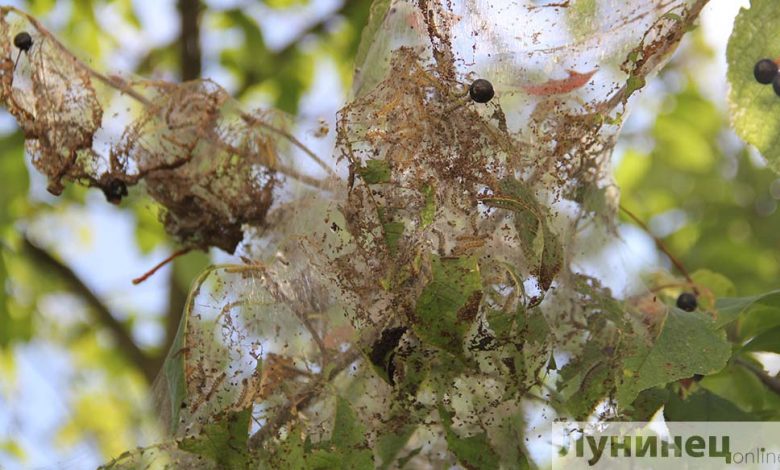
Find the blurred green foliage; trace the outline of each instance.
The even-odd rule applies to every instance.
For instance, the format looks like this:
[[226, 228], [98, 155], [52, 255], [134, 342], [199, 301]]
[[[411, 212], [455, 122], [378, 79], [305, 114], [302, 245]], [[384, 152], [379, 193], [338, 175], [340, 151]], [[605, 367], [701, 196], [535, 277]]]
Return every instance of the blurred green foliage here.
[[[100, 458], [106, 460], [149, 439], [153, 421], [148, 402], [149, 384], [137, 365], [126, 357], [86, 303], [70, 291], [68, 282], [39, 261], [26, 249], [25, 238], [37, 239], [30, 226], [52, 214], [63, 214], [66, 207], [84, 207], [88, 191], [70, 184], [62, 197], [56, 200], [41, 192], [40, 184], [31, 194], [29, 167], [21, 132], [12, 129], [0, 135], [0, 281], [0, 385], [0, 400], [6, 403], [21, 399], [15, 364], [17, 348], [32, 341], [41, 341], [66, 351], [75, 372], [68, 377], [63, 396], [70, 413], [48, 443], [65, 452], [89, 441]], [[235, 96], [242, 101], [253, 100], [256, 93], [271, 97], [271, 105], [294, 114], [302, 97], [311, 87], [319, 66], [325, 61], [334, 65], [347, 91], [352, 73], [352, 61], [371, 2], [348, 2], [304, 28], [292, 42], [278, 50], [268, 48], [261, 25], [246, 12], [259, 5], [290, 14], [308, 6], [308, 0], [243, 1], [240, 7], [224, 10], [210, 9], [201, 1], [201, 28], [218, 37], [237, 32], [241, 40], [204, 48], [203, 64], [221, 67], [236, 80]], [[132, 1], [77, 0], [69, 1], [38, 0], [21, 3], [20, 7], [41, 19], [70, 49], [97, 69], [116, 72], [113, 59], [132, 50], [137, 57], [135, 70], [119, 70], [144, 76], [177, 77], [180, 69], [179, 38], [175, 35], [170, 43], [149, 45], [139, 8], [147, 8], [146, 14], [156, 14], [155, 7]], [[169, 308], [156, 319], [167, 336], [162, 343], [142, 348], [152, 362], [159, 365], [175, 330], [186, 294], [194, 278], [212, 261], [207, 253], [192, 253], [175, 261], [170, 279], [158, 276], [149, 281], [163, 284], [169, 291]], [[131, 215], [135, 223], [135, 240], [141, 254], [174, 247], [158, 221], [159, 209], [149, 201], [132, 193], [116, 210]], [[25, 428], [0, 430], [0, 455], [23, 463], [30, 453], [18, 440]], [[73, 315], [76, 320], [55, 318], [41, 305], [64, 296], [73, 298], [71, 305], [85, 310]], [[53, 245], [40, 247], [62, 264], [62, 247], [74, 242], [65, 238]], [[138, 319], [150, 317], [150, 312], [133, 312], [121, 324], [130, 333]], [[131, 279], [141, 273], [126, 273], [127, 291], [118, 295], [132, 295]], [[110, 306], [120, 302], [109, 297], [98, 299]], [[125, 42], [129, 36], [141, 41], [130, 48]], [[173, 16], [171, 27], [175, 32], [180, 18]], [[91, 279], [81, 279], [89, 288]]]
[[780, 214], [777, 210], [777, 202], [780, 197], [780, 179], [730, 133], [727, 116], [698, 91], [695, 84], [689, 81], [680, 92], [665, 97], [665, 103], [652, 128], [655, 144], [649, 152], [633, 149], [626, 152], [616, 172], [617, 182], [621, 189], [621, 203], [653, 227], [658, 226], [661, 237], [689, 271], [704, 268], [719, 272], [734, 283], [740, 296], [764, 292], [778, 287], [777, 279], [780, 272], [780, 240], [777, 236]]

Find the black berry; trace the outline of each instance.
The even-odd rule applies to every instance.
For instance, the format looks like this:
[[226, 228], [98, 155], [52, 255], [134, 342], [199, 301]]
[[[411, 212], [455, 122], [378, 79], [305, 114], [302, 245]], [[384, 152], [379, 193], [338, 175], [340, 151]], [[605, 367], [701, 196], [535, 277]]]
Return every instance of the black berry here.
[[678, 308], [685, 311], [690, 312], [694, 311], [697, 307], [697, 301], [696, 297], [693, 293], [683, 292], [677, 299], [676, 304]]
[[472, 100], [479, 103], [486, 103], [492, 99], [495, 93], [493, 86], [488, 80], [482, 79], [477, 79], [469, 86], [469, 94]]
[[115, 205], [120, 203], [123, 197], [127, 196], [128, 192], [127, 187], [125, 183], [119, 180], [111, 180], [107, 185], [102, 188], [107, 201]]
[[773, 79], [772, 83], [772, 87], [776, 95], [780, 96], [780, 75], [778, 75]]
[[31, 48], [33, 44], [33, 40], [30, 34], [26, 32], [19, 32], [14, 38], [14, 46], [21, 50], [26, 52]]

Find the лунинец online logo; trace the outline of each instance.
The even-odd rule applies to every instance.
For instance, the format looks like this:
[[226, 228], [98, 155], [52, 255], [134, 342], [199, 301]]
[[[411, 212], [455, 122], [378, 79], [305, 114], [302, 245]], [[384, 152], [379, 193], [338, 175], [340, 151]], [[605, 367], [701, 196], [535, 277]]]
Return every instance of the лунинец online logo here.
[[658, 468], [671, 469], [678, 468], [727, 469], [738, 468], [775, 469], [780, 468], [780, 423], [754, 422], [620, 422], [597, 423], [576, 422], [555, 422], [552, 431], [552, 469], [649, 469]]

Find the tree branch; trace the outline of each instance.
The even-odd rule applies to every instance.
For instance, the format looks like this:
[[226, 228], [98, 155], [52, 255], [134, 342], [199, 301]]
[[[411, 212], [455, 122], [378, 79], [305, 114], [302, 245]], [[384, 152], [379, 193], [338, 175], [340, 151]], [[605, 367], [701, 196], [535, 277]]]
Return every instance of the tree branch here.
[[201, 5], [200, 0], [178, 0], [177, 5], [180, 16], [180, 68], [182, 81], [187, 81], [200, 78], [202, 71], [202, 57], [200, 43], [200, 34], [199, 21], [201, 9]]
[[641, 228], [645, 232], [653, 239], [658, 249], [660, 249], [669, 259], [672, 263], [685, 278], [696, 292], [695, 284], [684, 265], [674, 256], [659, 237], [655, 236], [647, 225], [636, 215], [621, 204], [619, 208]]
[[23, 249], [33, 262], [45, 271], [52, 273], [62, 279], [71, 291], [85, 300], [98, 323], [110, 331], [114, 338], [121, 353], [141, 371], [148, 383], [152, 383], [157, 371], [154, 361], [137, 345], [124, 325], [112, 314], [108, 308], [82, 280], [77, 276], [73, 270], [46, 251], [33, 243], [25, 236], [23, 242]]
[[776, 394], [780, 395], [780, 379], [769, 375], [766, 371], [747, 360], [738, 357], [734, 359], [736, 363], [744, 367], [754, 374], [760, 381]]

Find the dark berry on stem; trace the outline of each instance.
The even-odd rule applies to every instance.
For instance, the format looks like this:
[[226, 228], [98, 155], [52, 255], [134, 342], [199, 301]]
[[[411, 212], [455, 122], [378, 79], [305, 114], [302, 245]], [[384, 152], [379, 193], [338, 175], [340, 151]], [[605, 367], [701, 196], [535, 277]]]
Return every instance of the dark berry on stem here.
[[676, 304], [678, 308], [685, 311], [690, 312], [694, 311], [697, 307], [697, 301], [696, 297], [693, 293], [683, 292], [677, 299]]
[[772, 87], [776, 95], [780, 96], [780, 75], [778, 75], [773, 79], [772, 83]]
[[107, 201], [115, 205], [120, 203], [123, 197], [128, 195], [127, 187], [123, 181], [117, 180], [111, 180], [108, 185], [102, 188]]
[[469, 86], [469, 94], [472, 100], [479, 103], [486, 103], [494, 97], [494, 92], [493, 85], [488, 80], [482, 79], [477, 79]]
[[778, 74], [778, 65], [770, 59], [762, 59], [755, 64], [754, 71], [754, 76], [757, 81], [762, 84], [768, 84], [772, 82]]
[[14, 46], [21, 50], [26, 52], [32, 47], [33, 43], [32, 37], [29, 33], [25, 32], [19, 32], [14, 38]]

